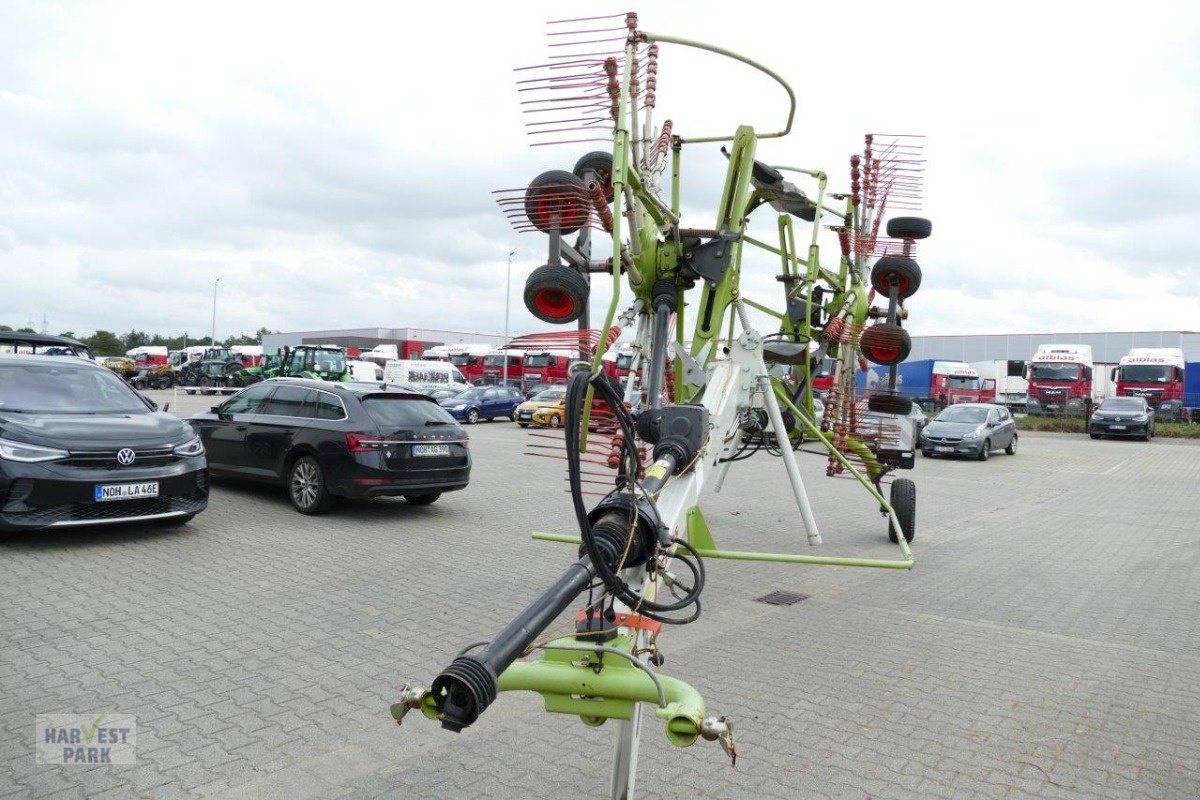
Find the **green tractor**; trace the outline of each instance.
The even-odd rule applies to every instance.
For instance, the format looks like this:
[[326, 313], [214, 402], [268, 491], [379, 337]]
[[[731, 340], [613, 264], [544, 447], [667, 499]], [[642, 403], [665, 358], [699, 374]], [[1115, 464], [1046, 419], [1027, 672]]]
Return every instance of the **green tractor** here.
[[298, 377], [331, 381], [346, 382], [352, 381], [344, 349], [339, 347], [328, 345], [299, 345], [291, 348], [284, 348], [281, 364], [276, 375], [266, 375], [266, 377]]
[[203, 394], [211, 394], [213, 389], [233, 385], [232, 376], [244, 368], [241, 360], [227, 347], [206, 348], [200, 359], [189, 361], [180, 367], [178, 373], [178, 383], [186, 388], [187, 394], [192, 394], [199, 390]]
[[242, 388], [269, 378], [280, 376], [284, 358], [282, 351], [271, 355], [264, 355], [259, 365], [242, 369], [231, 376], [231, 384]]

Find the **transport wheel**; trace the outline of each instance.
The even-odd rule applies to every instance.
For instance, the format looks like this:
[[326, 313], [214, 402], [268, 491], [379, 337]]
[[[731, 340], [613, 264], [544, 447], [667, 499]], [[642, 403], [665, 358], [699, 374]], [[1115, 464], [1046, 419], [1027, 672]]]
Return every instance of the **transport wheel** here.
[[908, 332], [898, 325], [883, 323], [879, 323], [863, 331], [860, 340], [860, 350], [868, 360], [879, 365], [888, 366], [903, 362], [911, 352], [912, 343]]
[[1096, 440], [1100, 439], [1102, 435], [1094, 433], [1090, 433], [1092, 434], [1089, 434], [1091, 439]]
[[562, 170], [551, 170], [538, 175], [529, 185], [525, 194], [524, 207], [527, 218], [536, 229], [548, 233], [557, 228], [563, 234], [571, 234], [587, 224], [589, 217], [590, 201], [587, 197], [583, 181], [573, 173]]
[[550, 417], [549, 423], [549, 427], [553, 428], [557, 428], [561, 426], [561, 419], [559, 415], [555, 414]]
[[1005, 449], [1005, 453], [1008, 455], [1015, 455], [1017, 449], [1018, 441], [1018, 436], [1014, 435], [1007, 447]]
[[529, 424], [528, 423], [518, 422], [519, 427], [524, 428], [528, 428]]
[[194, 518], [195, 514], [189, 514], [187, 515], [167, 518], [158, 520], [158, 524], [162, 527], [176, 527], [181, 526], [189, 522]]
[[209, 395], [213, 393], [211, 388], [213, 384], [212, 379], [207, 376], [202, 376], [197, 380], [197, 385], [201, 394], [205, 395]]
[[518, 421], [518, 413], [516, 408], [514, 407], [510, 414], [511, 421], [516, 422]]
[[934, 456], [931, 450], [925, 449], [921, 451], [923, 457], [929, 458]]
[[[916, 491], [915, 483], [910, 479], [902, 478], [894, 481], [891, 486], [889, 499], [903, 530], [905, 541], [912, 542], [915, 537]], [[898, 543], [899, 537], [894, 525], [889, 518], [889, 539], [894, 543]]]
[[329, 493], [324, 479], [323, 472], [318, 462], [312, 456], [302, 456], [293, 463], [288, 473], [288, 484], [289, 496], [293, 505], [300, 513], [308, 515], [317, 515], [327, 512], [332, 504], [332, 497]]
[[912, 296], [919, 288], [921, 281], [921, 271], [917, 262], [913, 259], [901, 256], [884, 256], [879, 259], [872, 268], [871, 277], [871, 285], [881, 296], [888, 297], [890, 292], [890, 279], [895, 276], [898, 286], [898, 297], [902, 300]]
[[565, 324], [577, 320], [586, 310], [590, 289], [588, 279], [573, 268], [562, 264], [547, 264], [535, 269], [527, 280], [523, 296], [526, 307], [538, 319], [553, 324]]
[[410, 504], [420, 506], [430, 505], [440, 498], [441, 493], [428, 493], [426, 494], [420, 494], [404, 495], [404, 499]]
[[589, 170], [593, 170], [596, 174], [597, 179], [604, 189], [606, 199], [610, 204], [613, 199], [612, 172], [613, 158], [611, 152], [601, 151], [592, 151], [581, 157], [576, 163], [573, 170], [574, 175], [583, 180], [585, 173]]
[[871, 394], [867, 399], [868, 410], [873, 412], [902, 415], [910, 413], [913, 404], [911, 398], [885, 393]]
[[923, 239], [929, 237], [932, 231], [932, 224], [930, 220], [918, 217], [897, 217], [887, 221], [887, 237], [906, 239]]
[[479, 410], [472, 408], [467, 412], [466, 417], [466, 422], [469, 424], [477, 424], [480, 418]]
[[981, 461], [987, 461], [990, 455], [991, 445], [990, 439], [986, 439], [977, 458]]

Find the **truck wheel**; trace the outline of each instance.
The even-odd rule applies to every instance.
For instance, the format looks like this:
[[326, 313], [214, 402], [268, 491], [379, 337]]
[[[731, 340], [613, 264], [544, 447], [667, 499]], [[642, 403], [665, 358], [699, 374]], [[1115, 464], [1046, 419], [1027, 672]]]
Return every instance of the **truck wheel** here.
[[894, 277], [898, 285], [898, 297], [902, 300], [912, 296], [919, 288], [921, 281], [921, 271], [917, 262], [913, 259], [901, 256], [884, 256], [877, 261], [872, 269], [871, 276], [872, 287], [882, 296], [888, 297], [890, 293], [890, 279]]
[[590, 208], [583, 181], [573, 173], [562, 170], [551, 170], [538, 175], [530, 184], [525, 192], [524, 207], [527, 218], [537, 230], [548, 233], [556, 228], [563, 234], [573, 233], [588, 223]]
[[576, 163], [573, 170], [574, 175], [583, 180], [586, 171], [593, 170], [605, 193], [606, 202], [612, 203], [613, 197], [612, 174], [613, 158], [611, 152], [601, 151], [592, 151], [581, 157]]
[[890, 414], [905, 415], [910, 413], [913, 403], [910, 398], [887, 393], [877, 393], [869, 396], [867, 400], [868, 410], [874, 412]]
[[588, 279], [573, 268], [562, 264], [547, 264], [535, 269], [527, 280], [524, 292], [524, 301], [527, 308], [538, 319], [553, 324], [565, 324], [577, 320], [586, 310], [590, 289]]
[[991, 445], [990, 439], [986, 439], [977, 458], [981, 461], [987, 461], [990, 455]]
[[903, 362], [911, 352], [912, 343], [908, 332], [898, 325], [884, 323], [880, 323], [864, 330], [860, 338], [860, 350], [868, 360], [879, 365], [888, 366]]
[[930, 220], [918, 217], [897, 217], [888, 221], [886, 230], [888, 237], [904, 239], [923, 239], [929, 237], [932, 231], [932, 224]]
[[[910, 479], [902, 478], [894, 481], [891, 486], [890, 493], [890, 501], [904, 534], [905, 541], [911, 543], [915, 537], [915, 518], [916, 490], [915, 483]], [[899, 543], [899, 535], [889, 516], [889, 540], [894, 543]]]
[[1005, 453], [1008, 455], [1015, 455], [1017, 448], [1018, 440], [1018, 436], [1014, 434], [1009, 444], [1005, 449]]

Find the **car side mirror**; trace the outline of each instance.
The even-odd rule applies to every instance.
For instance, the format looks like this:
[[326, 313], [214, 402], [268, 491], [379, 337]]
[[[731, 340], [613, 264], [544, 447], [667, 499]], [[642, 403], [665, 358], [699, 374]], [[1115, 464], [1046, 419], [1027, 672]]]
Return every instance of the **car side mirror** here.
[[158, 411], [159, 407], [157, 403], [153, 400], [148, 398], [144, 398], [153, 411]]

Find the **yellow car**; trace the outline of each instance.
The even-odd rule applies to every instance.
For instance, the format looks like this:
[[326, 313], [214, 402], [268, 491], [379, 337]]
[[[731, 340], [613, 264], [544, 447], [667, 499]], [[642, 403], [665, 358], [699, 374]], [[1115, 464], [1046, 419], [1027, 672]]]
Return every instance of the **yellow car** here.
[[532, 424], [554, 427], [560, 427], [564, 417], [566, 387], [556, 387], [543, 390], [532, 398], [517, 406], [513, 417], [519, 426], [524, 428]]

